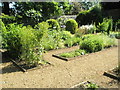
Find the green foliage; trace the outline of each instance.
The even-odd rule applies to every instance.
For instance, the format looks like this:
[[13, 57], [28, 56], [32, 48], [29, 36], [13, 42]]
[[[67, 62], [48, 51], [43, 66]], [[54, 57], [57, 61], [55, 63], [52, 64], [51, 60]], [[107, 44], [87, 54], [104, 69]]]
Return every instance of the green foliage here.
[[7, 27], [7, 29], [3, 29], [2, 31], [3, 42], [2, 44], [4, 49], [7, 49], [8, 56], [9, 54], [11, 58], [23, 60], [30, 65], [31, 64], [35, 64], [35, 65], [39, 63], [43, 62], [42, 53], [43, 55], [44, 49], [44, 48], [42, 44], [42, 39], [43, 41], [46, 36], [47, 36], [46, 34], [48, 30], [49, 25], [47, 24], [49, 23], [43, 22], [35, 26], [35, 29], [34, 29], [30, 26], [25, 26], [13, 24], [9, 24]]
[[115, 38], [119, 39], [120, 37], [120, 32], [111, 32], [110, 35], [111, 38]]
[[113, 26], [112, 21], [112, 19], [110, 19], [104, 18], [102, 23], [99, 23], [98, 27], [97, 25], [97, 32], [105, 32], [103, 33], [107, 32], [107, 34], [111, 33], [109, 32], [112, 31]]
[[78, 23], [73, 19], [70, 19], [66, 21], [66, 30], [72, 32], [70, 33], [75, 34], [76, 30], [77, 32], [78, 27]]
[[81, 40], [79, 37], [74, 37], [76, 36], [69, 38], [65, 40], [65, 46], [70, 47], [74, 46], [79, 44]]
[[37, 38], [33, 28], [29, 26], [25, 27], [26, 26], [22, 27], [21, 31], [19, 35], [20, 35], [21, 45], [22, 45], [21, 50], [22, 53], [21, 53], [20, 57], [21, 59], [26, 61], [27, 64], [35, 64], [35, 65], [39, 63], [41, 60], [42, 62], [42, 56], [43, 50], [44, 48], [42, 46], [40, 40], [39, 42], [39, 38]]
[[72, 5], [69, 4], [69, 2], [57, 2], [51, 1], [53, 2], [15, 2], [14, 7], [13, 9], [12, 9], [14, 13], [13, 15], [20, 15], [21, 17], [22, 18], [17, 17], [17, 18], [19, 21], [20, 22], [25, 24], [26, 25], [31, 25], [33, 26], [38, 23], [42, 21], [46, 21], [48, 19], [52, 18], [56, 18], [65, 13], [65, 14], [69, 14], [71, 9], [72, 9]]
[[99, 86], [93, 83], [89, 83], [88, 85], [87, 83], [87, 88], [89, 89], [93, 89], [93, 90], [97, 88], [99, 88]]
[[3, 41], [2, 45], [4, 49], [8, 49], [7, 50], [8, 55], [10, 55], [10, 57], [14, 58], [18, 58], [20, 54], [20, 51], [21, 47], [19, 34], [21, 29], [22, 25], [17, 25], [13, 23], [14, 24], [10, 24], [6, 27], [7, 28], [2, 30], [2, 35]]
[[63, 40], [66, 40], [73, 37], [73, 35], [68, 31], [61, 31], [61, 35]]
[[49, 29], [53, 29], [58, 30], [60, 29], [60, 26], [57, 20], [53, 19], [50, 19], [46, 21], [48, 22], [50, 26]]
[[3, 12], [0, 16], [0, 17], [6, 26], [6, 24], [8, 24], [16, 22], [16, 17], [7, 15], [6, 16]]
[[93, 7], [89, 10], [81, 11], [76, 18], [77, 23], [78, 21], [79, 27], [81, 25], [85, 25], [90, 24], [95, 22], [97, 24], [102, 21], [102, 19], [101, 6], [99, 5], [97, 5]]
[[84, 49], [91, 53], [92, 52], [96, 52], [102, 50], [103, 48], [110, 47], [117, 44], [115, 38], [110, 38], [109, 36], [105, 35], [92, 35], [86, 38], [84, 38], [84, 39], [80, 44], [80, 48], [83, 49]]
[[34, 29], [35, 27], [35, 31], [34, 31], [36, 36], [39, 42], [42, 38], [46, 38], [48, 36], [48, 32], [49, 24], [46, 22], [40, 22], [42, 23], [37, 23], [39, 24], [35, 25]]
[[77, 50], [65, 53], [60, 54], [59, 56], [67, 58], [70, 58], [82, 55], [86, 54], [86, 51], [84, 50], [78, 49], [80, 50]]

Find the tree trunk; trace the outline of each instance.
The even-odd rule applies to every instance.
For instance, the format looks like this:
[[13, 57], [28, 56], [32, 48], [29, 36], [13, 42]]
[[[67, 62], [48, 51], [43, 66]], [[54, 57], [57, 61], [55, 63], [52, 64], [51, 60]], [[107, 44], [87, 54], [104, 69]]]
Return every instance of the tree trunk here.
[[9, 15], [10, 15], [9, 8], [9, 2], [3, 2], [2, 14], [3, 13]]

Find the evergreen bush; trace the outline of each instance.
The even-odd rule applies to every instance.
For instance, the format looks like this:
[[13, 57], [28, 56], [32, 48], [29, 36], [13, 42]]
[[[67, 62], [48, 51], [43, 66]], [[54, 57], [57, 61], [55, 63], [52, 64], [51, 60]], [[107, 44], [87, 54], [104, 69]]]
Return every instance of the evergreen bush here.
[[74, 19], [70, 19], [66, 21], [66, 30], [72, 32], [70, 33], [75, 34], [78, 28], [78, 24]]

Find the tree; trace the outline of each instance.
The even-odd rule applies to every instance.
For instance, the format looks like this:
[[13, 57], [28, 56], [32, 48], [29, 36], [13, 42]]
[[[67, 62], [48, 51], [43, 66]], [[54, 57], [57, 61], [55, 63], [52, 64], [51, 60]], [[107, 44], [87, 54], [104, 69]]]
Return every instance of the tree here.
[[18, 16], [22, 16], [22, 17], [17, 19], [21, 20], [18, 22], [23, 23], [24, 23], [32, 25], [34, 25], [42, 21], [46, 21], [48, 19], [52, 18], [56, 18], [61, 15], [65, 13], [65, 14], [69, 14], [70, 11], [72, 7], [68, 2], [16, 2], [14, 6], [15, 6], [14, 11], [15, 11], [14, 15], [17, 17]]

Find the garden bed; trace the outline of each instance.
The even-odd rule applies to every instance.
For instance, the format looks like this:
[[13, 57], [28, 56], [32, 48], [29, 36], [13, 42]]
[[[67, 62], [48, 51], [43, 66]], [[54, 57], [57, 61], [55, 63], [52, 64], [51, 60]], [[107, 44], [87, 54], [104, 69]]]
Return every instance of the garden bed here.
[[120, 81], [120, 77], [118, 68], [118, 67], [105, 72], [104, 72], [103, 76], [104, 74], [106, 76], [117, 80]]
[[[53, 54], [52, 56], [66, 61], [74, 60], [74, 59], [84, 56], [82, 55], [71, 58], [67, 58], [59, 56], [61, 53], [59, 54]], [[87, 53], [86, 55], [88, 55]]]
[[[59, 56], [62, 54], [64, 53], [62, 53], [54, 54], [52, 56], [66, 61], [74, 60], [74, 59], [82, 57], [82, 56], [91, 54], [95, 53], [100, 52], [100, 51], [97, 51], [98, 52], [86, 53], [82, 54], [78, 56], [70, 57], [70, 58]], [[112, 47], [108, 47], [102, 50], [100, 50], [102, 51], [108, 49]], [[65, 52], [65, 53], [69, 53], [74, 51], [69, 51], [71, 52]], [[116, 46], [115, 46], [113, 47], [118, 47]], [[76, 50], [75, 49], [75, 51], [76, 51]]]
[[17, 66], [20, 70], [24, 72], [32, 70], [39, 69], [43, 67], [46, 67], [52, 65], [48, 62], [43, 63], [45, 64], [33, 65], [29, 65], [27, 64], [23, 61], [16, 61], [11, 59], [11, 60], [15, 66]]

